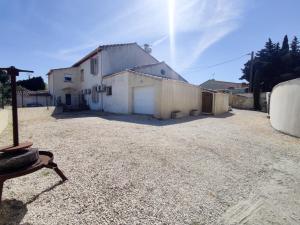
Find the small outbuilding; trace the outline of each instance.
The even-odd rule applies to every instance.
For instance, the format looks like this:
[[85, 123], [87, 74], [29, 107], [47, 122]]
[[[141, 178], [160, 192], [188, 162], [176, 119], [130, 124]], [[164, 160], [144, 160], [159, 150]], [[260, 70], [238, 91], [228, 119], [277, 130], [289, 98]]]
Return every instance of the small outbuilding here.
[[207, 114], [219, 115], [224, 113], [229, 111], [229, 95], [225, 93], [218, 92], [211, 90], [203, 90], [202, 93], [202, 113]]
[[280, 83], [274, 87], [271, 94], [270, 105], [270, 117], [271, 125], [276, 129], [282, 132], [295, 136], [300, 137], [300, 78], [295, 79]]
[[51, 105], [52, 98], [48, 91], [49, 90], [31, 91], [29, 90], [20, 86], [18, 87], [17, 88], [17, 106], [20, 107], [29, 107], [46, 106]]

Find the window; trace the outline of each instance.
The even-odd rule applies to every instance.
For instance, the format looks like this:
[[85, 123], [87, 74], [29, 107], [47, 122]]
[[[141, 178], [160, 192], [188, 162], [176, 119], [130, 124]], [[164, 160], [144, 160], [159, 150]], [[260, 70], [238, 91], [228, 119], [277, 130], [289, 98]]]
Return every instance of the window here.
[[81, 69], [80, 72], [80, 79], [82, 83], [84, 80], [84, 69]]
[[58, 96], [56, 99], [56, 105], [59, 105], [57, 106], [61, 105], [61, 96]]
[[94, 103], [98, 103], [99, 101], [99, 96], [97, 92], [97, 86], [94, 86], [92, 89], [92, 102]]
[[165, 75], [165, 73], [166, 73], [164, 69], [161, 69], [161, 75]]
[[107, 88], [106, 86], [106, 95], [108, 96], [112, 95], [112, 86], [108, 86]]
[[70, 74], [65, 74], [64, 77], [64, 82], [72, 82], [72, 75]]
[[98, 74], [98, 58], [91, 58], [90, 61], [90, 70], [91, 74], [96, 75]]

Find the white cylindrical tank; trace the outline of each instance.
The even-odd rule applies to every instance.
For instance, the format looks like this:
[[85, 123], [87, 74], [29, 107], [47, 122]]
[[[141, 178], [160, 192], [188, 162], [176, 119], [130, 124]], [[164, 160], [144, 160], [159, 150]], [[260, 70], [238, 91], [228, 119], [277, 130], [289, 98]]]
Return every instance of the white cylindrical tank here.
[[270, 107], [270, 115], [271, 125], [276, 129], [282, 132], [298, 137], [300, 137], [300, 78], [292, 80], [290, 80], [279, 84], [274, 87], [271, 94]]

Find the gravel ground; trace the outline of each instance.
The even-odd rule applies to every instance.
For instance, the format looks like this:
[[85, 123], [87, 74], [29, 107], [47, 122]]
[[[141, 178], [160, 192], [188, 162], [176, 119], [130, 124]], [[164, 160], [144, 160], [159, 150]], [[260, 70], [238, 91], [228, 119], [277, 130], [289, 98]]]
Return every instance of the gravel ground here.
[[[93, 112], [61, 114], [52, 117], [48, 111], [39, 109], [27, 109], [20, 112], [20, 126], [21, 140], [32, 140], [35, 147], [52, 151], [55, 155], [56, 161], [69, 179], [62, 185], [58, 176], [53, 171], [45, 169], [32, 174], [5, 182], [2, 205], [0, 209], [0, 224], [112, 224], [126, 224], [130, 225], [141, 224], [187, 224], [196, 225], [217, 224], [300, 224], [300, 139], [285, 135], [272, 129], [264, 113], [236, 110], [219, 117], [192, 117], [184, 119], [160, 121], [148, 117], [104, 114]], [[0, 143], [6, 142], [9, 132], [3, 132]]]

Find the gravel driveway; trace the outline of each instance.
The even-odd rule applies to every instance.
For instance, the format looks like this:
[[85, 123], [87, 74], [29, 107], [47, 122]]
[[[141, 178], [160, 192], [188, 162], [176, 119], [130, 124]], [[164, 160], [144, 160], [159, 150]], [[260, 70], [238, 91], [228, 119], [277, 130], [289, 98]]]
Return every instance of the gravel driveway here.
[[[60, 185], [59, 178], [50, 170], [44, 169], [33, 174], [7, 181], [4, 188], [3, 201], [0, 211], [0, 224], [102, 224], [127, 225], [146, 224], [187, 224], [196, 225], [217, 224], [300, 224], [300, 139], [285, 135], [272, 129], [264, 113], [237, 110], [220, 117], [192, 117], [184, 119], [161, 121], [141, 116], [114, 115], [91, 112], [82, 113], [62, 114], [52, 117], [46, 112], [34, 111], [39, 109], [28, 109], [20, 113], [21, 139], [34, 141], [34, 147], [53, 151], [57, 163], [70, 180]], [[0, 143], [4, 143], [9, 132], [3, 132]]]

